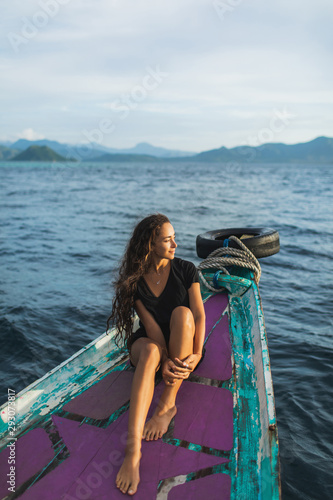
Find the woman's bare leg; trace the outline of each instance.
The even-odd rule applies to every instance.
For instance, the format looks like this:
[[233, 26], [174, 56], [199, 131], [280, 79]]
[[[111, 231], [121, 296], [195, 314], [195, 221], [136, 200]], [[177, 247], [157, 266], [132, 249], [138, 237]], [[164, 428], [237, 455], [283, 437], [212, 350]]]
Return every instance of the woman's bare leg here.
[[[174, 361], [176, 357], [182, 360], [193, 353], [193, 341], [195, 330], [195, 325], [193, 315], [190, 309], [185, 307], [178, 307], [173, 311], [170, 324], [169, 357]], [[143, 432], [143, 436], [147, 441], [156, 440], [162, 437], [167, 430], [171, 420], [175, 415], [177, 411], [175, 403], [177, 394], [183, 379], [179, 379], [171, 386], [166, 385], [153, 416], [146, 424]]]
[[140, 479], [139, 472], [139, 468], [141, 456], [141, 444], [144, 425], [152, 399], [154, 390], [155, 373], [159, 366], [162, 353], [160, 346], [156, 343], [146, 338], [141, 338], [134, 343], [131, 350], [131, 355], [132, 361], [136, 368], [133, 379], [130, 400], [128, 434], [124, 461], [118, 473], [116, 480], [116, 484], [120, 491], [133, 495], [137, 490]]

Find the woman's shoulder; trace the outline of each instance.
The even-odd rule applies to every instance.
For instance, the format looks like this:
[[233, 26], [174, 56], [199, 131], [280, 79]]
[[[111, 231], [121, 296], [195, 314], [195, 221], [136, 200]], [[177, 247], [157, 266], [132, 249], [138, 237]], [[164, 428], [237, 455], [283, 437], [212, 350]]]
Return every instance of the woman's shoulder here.
[[182, 259], [175, 257], [173, 263], [174, 273], [178, 275], [178, 276], [185, 285], [186, 289], [189, 289], [194, 282], [199, 282], [199, 277], [196, 266], [192, 262]]
[[147, 289], [147, 285], [145, 280], [142, 275], [137, 282], [136, 289], [134, 296], [134, 300], [141, 299], [146, 296], [149, 295], [149, 289]]
[[178, 270], [183, 273], [193, 272], [196, 271], [196, 266], [190, 261], [185, 260], [174, 256], [173, 263], [174, 268]]

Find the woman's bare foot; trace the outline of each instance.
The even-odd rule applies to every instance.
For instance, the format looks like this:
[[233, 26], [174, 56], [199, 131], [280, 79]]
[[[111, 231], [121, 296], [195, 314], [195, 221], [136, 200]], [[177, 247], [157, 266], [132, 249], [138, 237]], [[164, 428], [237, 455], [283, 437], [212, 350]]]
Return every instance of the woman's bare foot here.
[[117, 475], [116, 481], [116, 485], [122, 493], [132, 495], [136, 493], [138, 485], [140, 481], [139, 468], [141, 456], [141, 453], [129, 453], [125, 455], [124, 461]]
[[156, 440], [160, 438], [167, 432], [171, 419], [176, 415], [177, 411], [176, 405], [170, 408], [161, 410], [158, 406], [156, 409], [151, 419], [146, 422], [143, 433], [143, 439], [147, 439], [145, 441]]

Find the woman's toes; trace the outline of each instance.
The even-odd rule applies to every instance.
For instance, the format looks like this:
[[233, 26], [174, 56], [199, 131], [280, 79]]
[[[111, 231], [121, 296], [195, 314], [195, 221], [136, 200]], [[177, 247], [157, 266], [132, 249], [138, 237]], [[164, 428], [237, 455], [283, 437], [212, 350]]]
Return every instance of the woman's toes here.
[[133, 482], [130, 486], [127, 493], [130, 495], [134, 495], [136, 493], [138, 486], [138, 482]]
[[116, 485], [119, 490], [123, 493], [125, 494], [126, 493], [128, 489], [128, 485], [127, 482], [120, 478], [117, 478], [116, 481]]
[[123, 483], [121, 480], [117, 486], [120, 490], [120, 491], [124, 493], [125, 487], [124, 483]]

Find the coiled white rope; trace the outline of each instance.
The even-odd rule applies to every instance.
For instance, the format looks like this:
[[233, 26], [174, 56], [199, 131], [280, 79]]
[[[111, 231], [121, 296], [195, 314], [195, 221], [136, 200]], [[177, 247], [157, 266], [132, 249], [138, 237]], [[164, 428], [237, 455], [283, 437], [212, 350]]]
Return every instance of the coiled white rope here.
[[253, 270], [256, 283], [259, 283], [261, 272], [260, 264], [254, 255], [244, 244], [241, 240], [234, 236], [230, 236], [229, 239], [235, 241], [241, 248], [222, 247], [217, 249], [210, 254], [208, 256], [204, 261], [200, 263], [197, 269], [201, 280], [208, 289], [214, 292], [220, 292], [224, 289], [216, 289], [209, 284], [203, 275], [202, 271], [203, 269], [216, 268], [222, 271], [226, 274], [230, 275], [225, 266], [233, 265]]

